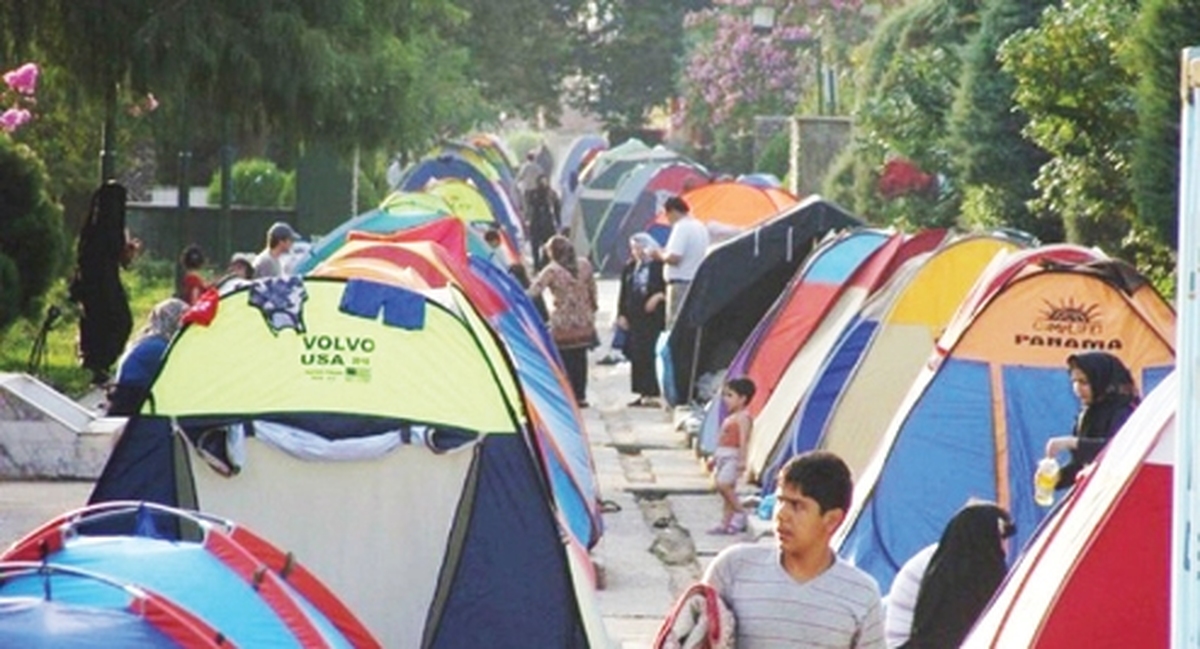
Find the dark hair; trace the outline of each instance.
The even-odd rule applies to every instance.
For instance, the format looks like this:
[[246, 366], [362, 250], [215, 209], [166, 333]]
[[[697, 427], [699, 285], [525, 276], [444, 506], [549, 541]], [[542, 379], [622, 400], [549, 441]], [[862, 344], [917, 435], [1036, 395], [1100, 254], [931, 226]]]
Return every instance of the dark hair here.
[[673, 196], [668, 198], [664, 205], [664, 210], [685, 213], [690, 212], [690, 207], [685, 200], [678, 196]]
[[809, 451], [791, 458], [780, 470], [778, 478], [779, 483], [799, 489], [804, 495], [816, 501], [820, 507], [822, 513], [835, 509], [849, 510], [853, 494], [853, 482], [850, 469], [840, 457], [828, 451]]
[[756, 392], [756, 387], [753, 381], [746, 377], [739, 377], [727, 380], [725, 386], [734, 393], [744, 397], [748, 403], [753, 398]]
[[205, 257], [200, 247], [194, 244], [186, 247], [182, 252], [180, 258], [180, 263], [182, 267], [188, 270], [193, 270], [201, 268], [205, 263]]
[[577, 278], [579, 274], [576, 252], [572, 243], [565, 237], [561, 235], [553, 235], [546, 243], [544, 248], [548, 253], [550, 259], [566, 269], [573, 277]]
[[489, 228], [484, 232], [483, 237], [486, 242], [491, 243], [499, 243], [501, 240], [500, 233], [497, 229]]

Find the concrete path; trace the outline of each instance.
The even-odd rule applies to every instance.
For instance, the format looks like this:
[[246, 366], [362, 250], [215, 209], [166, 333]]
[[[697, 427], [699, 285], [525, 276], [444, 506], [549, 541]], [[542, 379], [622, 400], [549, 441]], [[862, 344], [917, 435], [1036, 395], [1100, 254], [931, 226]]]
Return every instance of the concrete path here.
[[[605, 535], [592, 553], [605, 582], [596, 596], [615, 648], [634, 649], [649, 647], [662, 619], [679, 592], [700, 576], [706, 563], [725, 546], [751, 537], [710, 536], [704, 532], [719, 522], [721, 506], [708, 475], [683, 434], [676, 430], [676, 414], [663, 409], [626, 407], [633, 396], [629, 391], [629, 364], [599, 365], [595, 362], [608, 352], [609, 326], [614, 319], [617, 293], [617, 282], [607, 279], [598, 283], [603, 346], [592, 353], [589, 394], [592, 407], [583, 411], [603, 497], [620, 508], [604, 515]], [[84, 504], [93, 484], [89, 482], [0, 482], [0, 549], [49, 519]]]

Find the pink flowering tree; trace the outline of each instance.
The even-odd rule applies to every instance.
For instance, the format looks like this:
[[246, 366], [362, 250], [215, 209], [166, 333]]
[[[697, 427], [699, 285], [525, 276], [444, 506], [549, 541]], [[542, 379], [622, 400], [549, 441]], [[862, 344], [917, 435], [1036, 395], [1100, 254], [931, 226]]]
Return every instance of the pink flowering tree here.
[[[847, 70], [851, 47], [866, 38], [884, 6], [897, 4], [897, 0], [714, 0], [710, 8], [687, 15], [685, 27], [692, 38], [680, 87], [681, 100], [673, 117], [674, 127], [683, 131], [697, 148], [719, 166], [730, 164], [724, 150], [751, 137], [754, 116], [794, 114], [803, 96], [815, 97], [817, 57], [831, 70]], [[775, 27], [762, 35], [753, 31], [752, 16], [755, 7], [769, 6], [775, 8]]]
[[0, 75], [6, 86], [0, 94], [0, 107], [6, 107], [0, 114], [0, 131], [11, 134], [30, 121], [33, 115], [29, 108], [37, 102], [35, 96], [40, 69], [37, 64], [30, 62], [8, 71]]

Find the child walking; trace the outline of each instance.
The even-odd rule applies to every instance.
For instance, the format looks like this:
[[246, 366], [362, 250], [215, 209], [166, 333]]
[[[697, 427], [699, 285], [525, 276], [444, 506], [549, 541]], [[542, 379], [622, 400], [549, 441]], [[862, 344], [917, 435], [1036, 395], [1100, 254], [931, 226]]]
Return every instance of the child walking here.
[[710, 530], [710, 534], [732, 535], [745, 531], [746, 519], [744, 513], [740, 512], [735, 490], [737, 482], [745, 468], [747, 442], [753, 426], [752, 418], [747, 408], [756, 391], [754, 383], [749, 378], [735, 378], [726, 382], [722, 394], [723, 405], [728, 413], [721, 425], [717, 448], [714, 453], [714, 478], [717, 490], [723, 500], [723, 518], [720, 525]]

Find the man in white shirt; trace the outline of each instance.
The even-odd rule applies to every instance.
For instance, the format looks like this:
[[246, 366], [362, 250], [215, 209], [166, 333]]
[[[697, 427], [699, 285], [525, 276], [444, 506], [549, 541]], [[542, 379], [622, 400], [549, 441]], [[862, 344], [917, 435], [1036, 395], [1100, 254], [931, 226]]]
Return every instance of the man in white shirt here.
[[281, 257], [289, 252], [299, 236], [289, 224], [281, 221], [273, 224], [268, 230], [266, 248], [257, 255], [253, 262], [253, 278], [257, 279], [284, 275]]
[[689, 206], [682, 198], [675, 196], [665, 201], [664, 210], [668, 220], [672, 225], [669, 237], [664, 249], [657, 251], [656, 258], [664, 263], [663, 275], [667, 286], [666, 301], [667, 305], [666, 326], [669, 330], [677, 317], [691, 283], [703, 259], [709, 244], [709, 235], [706, 226], [691, 215]]

